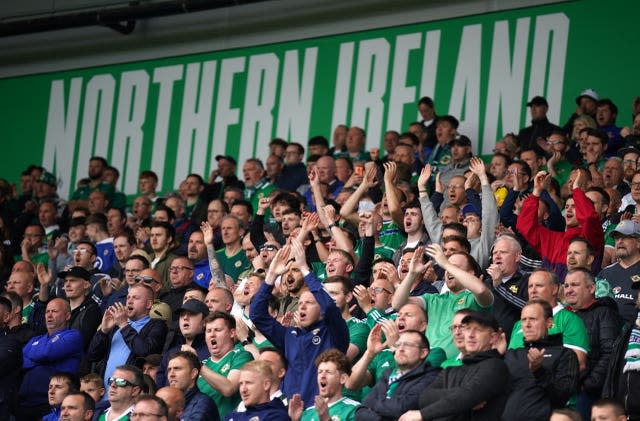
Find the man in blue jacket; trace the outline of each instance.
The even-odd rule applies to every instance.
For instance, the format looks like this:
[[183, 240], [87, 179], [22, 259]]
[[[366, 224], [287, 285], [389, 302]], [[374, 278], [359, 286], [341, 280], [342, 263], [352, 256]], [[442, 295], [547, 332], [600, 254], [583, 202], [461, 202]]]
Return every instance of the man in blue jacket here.
[[219, 421], [218, 409], [215, 403], [211, 398], [200, 391], [196, 384], [200, 372], [201, 364], [200, 359], [196, 353], [192, 349], [188, 351], [179, 351], [172, 354], [169, 359], [167, 373], [168, 385], [178, 389], [184, 393], [185, 403], [182, 419], [193, 421]]
[[53, 374], [59, 372], [66, 372], [73, 373], [77, 372], [82, 354], [83, 343], [81, 335], [77, 330], [66, 328], [71, 316], [70, 304], [64, 299], [57, 298], [52, 300], [47, 304], [45, 318], [47, 333], [43, 335], [32, 338], [23, 349], [23, 363], [24, 377], [19, 393], [19, 405], [16, 411], [16, 418], [22, 420], [39, 420], [51, 410], [48, 402], [48, 381]]
[[[312, 405], [315, 397], [319, 392], [317, 382], [317, 373], [313, 362], [322, 352], [334, 347], [345, 354], [349, 345], [349, 334], [347, 325], [334, 301], [308, 267], [303, 246], [296, 240], [292, 240], [291, 245], [280, 249], [271, 263], [264, 282], [251, 305], [251, 319], [259, 331], [277, 348], [283, 351], [290, 367], [285, 375], [282, 390], [290, 398], [298, 392], [306, 405]], [[271, 298], [276, 278], [286, 272], [291, 265], [297, 266], [303, 274], [305, 283], [309, 290], [300, 295], [298, 311], [298, 327], [285, 327], [268, 314], [268, 303]]]

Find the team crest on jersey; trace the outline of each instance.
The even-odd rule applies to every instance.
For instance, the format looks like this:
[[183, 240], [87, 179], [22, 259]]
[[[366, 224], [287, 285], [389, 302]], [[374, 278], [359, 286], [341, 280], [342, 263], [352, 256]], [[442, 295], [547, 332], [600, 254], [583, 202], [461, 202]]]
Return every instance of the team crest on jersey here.
[[640, 282], [640, 275], [634, 275], [630, 278], [633, 283], [635, 283]]
[[318, 336], [313, 336], [312, 341], [313, 344], [316, 345], [320, 344], [321, 340], [322, 339]]
[[234, 265], [236, 268], [240, 268], [242, 264], [242, 262], [240, 261], [236, 261]]
[[449, 155], [442, 157], [440, 160], [440, 165], [448, 165], [451, 161], [451, 156], [447, 156]]
[[109, 250], [107, 249], [105, 249], [103, 253], [104, 256], [107, 256], [109, 254]]
[[204, 274], [203, 273], [199, 273], [196, 277], [197, 280], [202, 280], [204, 278]]
[[615, 294], [619, 294], [621, 292], [622, 288], [619, 286], [617, 286], [613, 288], [612, 291]]
[[510, 292], [515, 293], [513, 294], [517, 294], [519, 291], [519, 289], [517, 285], [511, 285], [509, 288]]
[[460, 298], [456, 303], [456, 305], [461, 305], [463, 304], [465, 299], [464, 298], [464, 297]]
[[228, 363], [227, 363], [221, 368], [221, 372], [226, 373], [230, 368], [230, 364]]
[[313, 330], [312, 333], [313, 335], [317, 335], [319, 332], [320, 330], [321, 329], [317, 328]]
[[334, 421], [340, 421], [340, 418], [339, 417], [334, 415], [334, 416], [331, 417], [331, 420]]

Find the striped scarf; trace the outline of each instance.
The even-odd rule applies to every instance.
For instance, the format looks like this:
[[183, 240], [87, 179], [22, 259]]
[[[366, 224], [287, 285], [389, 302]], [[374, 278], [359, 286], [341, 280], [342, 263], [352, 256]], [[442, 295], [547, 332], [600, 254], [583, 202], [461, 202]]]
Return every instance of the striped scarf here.
[[629, 341], [625, 355], [625, 364], [623, 369], [623, 373], [630, 371], [640, 371], [640, 313], [634, 327], [631, 332], [630, 336]]

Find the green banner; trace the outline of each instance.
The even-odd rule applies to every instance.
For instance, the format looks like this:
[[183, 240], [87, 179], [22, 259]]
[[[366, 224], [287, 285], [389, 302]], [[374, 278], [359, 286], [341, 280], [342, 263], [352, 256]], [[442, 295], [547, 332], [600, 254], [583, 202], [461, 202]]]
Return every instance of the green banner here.
[[438, 114], [452, 114], [461, 118], [460, 132], [471, 137], [476, 153], [490, 154], [496, 139], [529, 123], [526, 101], [537, 94], [548, 98], [550, 121], [563, 124], [575, 109], [575, 96], [585, 88], [592, 88], [615, 101], [621, 109], [617, 125], [630, 124], [630, 103], [637, 92], [638, 55], [633, 53], [640, 39], [635, 20], [640, 12], [640, 2], [585, 0], [476, 16], [255, 47], [0, 80], [0, 129], [5, 152], [0, 157], [2, 176], [14, 182], [29, 163], [40, 163], [61, 178], [60, 195], [67, 197], [78, 179], [86, 177], [89, 156], [102, 155], [122, 172], [118, 188], [128, 194], [136, 194], [139, 171], [152, 168], [160, 177], [162, 191], [174, 190], [190, 172], [206, 175], [216, 167], [215, 155], [232, 154], [241, 162], [252, 156], [266, 158], [270, 138], [279, 137], [305, 144], [309, 137], [321, 134], [330, 138], [333, 127], [341, 123], [366, 129], [368, 147], [380, 146], [385, 130], [405, 131], [408, 124], [418, 118], [416, 102], [424, 94], [434, 98]]

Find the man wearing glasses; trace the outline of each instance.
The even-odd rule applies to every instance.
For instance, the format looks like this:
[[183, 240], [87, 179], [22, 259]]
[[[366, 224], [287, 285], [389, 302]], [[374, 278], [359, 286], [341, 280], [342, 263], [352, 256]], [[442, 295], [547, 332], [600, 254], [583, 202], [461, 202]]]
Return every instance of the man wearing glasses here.
[[111, 406], [98, 416], [98, 421], [111, 421], [133, 419], [132, 412], [134, 409], [134, 402], [138, 396], [142, 393], [143, 373], [137, 367], [129, 365], [121, 365], [116, 367], [112, 374], [107, 380], [109, 401]]
[[161, 399], [152, 395], [141, 395], [136, 401], [130, 416], [130, 420], [146, 420], [150, 419], [162, 421], [168, 421], [168, 405]]
[[176, 257], [171, 263], [168, 269], [169, 273], [169, 278], [171, 286], [170, 290], [161, 294], [160, 297], [161, 301], [167, 303], [173, 312], [177, 310], [181, 307], [186, 289], [193, 284], [193, 276], [194, 268], [192, 263], [187, 257]]
[[394, 345], [395, 351], [394, 358], [396, 365], [395, 369], [388, 370], [376, 384], [357, 410], [355, 420], [390, 419], [396, 419], [409, 410], [418, 409], [418, 397], [434, 380], [440, 371], [425, 361], [430, 351], [429, 344], [424, 334], [415, 330], [406, 330], [399, 334], [399, 339]]
[[[167, 325], [163, 320], [152, 319], [149, 315], [154, 299], [154, 292], [144, 281], [129, 287], [126, 304], [116, 303], [107, 309], [103, 316], [102, 323], [92, 340], [87, 353], [88, 361], [97, 362], [105, 358], [105, 367], [103, 373], [106, 388], [109, 374], [119, 366], [123, 364], [129, 364], [133, 365], [138, 357], [143, 357], [155, 353], [161, 353], [167, 331]], [[143, 270], [140, 278], [145, 278]]]

